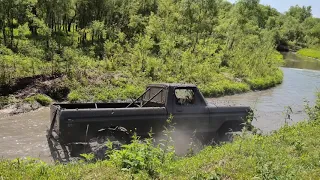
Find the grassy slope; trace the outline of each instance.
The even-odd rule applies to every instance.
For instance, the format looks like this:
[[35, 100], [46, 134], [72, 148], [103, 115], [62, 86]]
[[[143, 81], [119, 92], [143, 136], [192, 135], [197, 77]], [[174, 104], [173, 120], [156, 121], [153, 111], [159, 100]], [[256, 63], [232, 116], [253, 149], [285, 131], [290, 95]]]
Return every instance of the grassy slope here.
[[320, 59], [320, 51], [319, 49], [315, 49], [305, 48], [306, 49], [302, 49], [297, 52], [299, 54], [304, 56], [313, 58]]
[[[238, 179], [249, 179], [253, 178], [262, 179], [317, 179], [320, 175], [320, 144], [318, 140], [320, 139], [320, 118], [319, 120], [310, 122], [304, 122], [292, 127], [285, 127], [269, 136], [253, 136], [237, 139], [233, 144], [226, 144], [220, 147], [208, 147], [197, 155], [190, 158], [184, 158], [168, 163], [162, 167], [160, 167], [155, 171], [159, 172], [159, 178], [164, 179], [185, 179], [194, 178], [198, 179], [207, 178]], [[105, 161], [92, 164], [78, 164], [58, 165], [52, 166], [41, 163], [10, 161], [4, 160], [0, 162], [0, 178], [9, 179], [80, 179], [127, 179], [133, 176], [140, 178], [148, 178], [147, 172], [142, 171], [133, 175], [127, 172], [121, 171], [119, 167], [115, 167], [112, 162]]]
[[242, 140], [241, 139], [232, 144], [228, 144], [218, 148], [213, 148], [209, 147], [196, 156], [191, 158], [182, 160], [174, 164], [174, 173], [165, 174], [165, 176], [171, 177], [184, 178], [192, 176], [203, 176], [207, 177], [216, 175], [228, 179], [250, 179], [256, 177], [259, 179], [288, 179], [292, 178], [297, 179], [317, 179], [320, 175], [320, 157], [319, 153], [320, 143], [318, 142], [320, 126], [320, 121], [309, 123], [301, 123], [294, 127], [286, 127], [270, 136], [265, 137], [257, 136]]

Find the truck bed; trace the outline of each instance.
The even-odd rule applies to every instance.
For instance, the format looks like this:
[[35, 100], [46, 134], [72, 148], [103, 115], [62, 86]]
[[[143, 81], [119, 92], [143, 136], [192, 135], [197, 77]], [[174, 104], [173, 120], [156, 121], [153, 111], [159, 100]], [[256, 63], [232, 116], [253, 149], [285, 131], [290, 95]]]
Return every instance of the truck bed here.
[[141, 135], [150, 131], [151, 127], [155, 130], [162, 127], [168, 116], [168, 113], [165, 107], [136, 107], [126, 108], [130, 103], [86, 103], [84, 104], [55, 104], [51, 106], [51, 118], [54, 123], [54, 129], [64, 143], [77, 142], [83, 142], [95, 136], [99, 130], [109, 127], [115, 127], [120, 124], [128, 129], [136, 132]]
[[106, 108], [124, 108], [128, 106], [130, 104], [128, 103], [76, 103], [74, 104], [53, 104], [56, 106], [60, 106], [60, 109], [89, 109]]
[[[100, 109], [117, 108], [127, 108], [127, 106], [131, 103], [77, 103], [67, 104], [61, 103], [59, 104], [53, 104], [53, 106], [60, 107], [61, 110], [68, 109]], [[144, 107], [164, 107], [164, 105], [152, 102], [148, 102]], [[137, 107], [137, 106], [132, 105], [128, 108], [132, 108]]]

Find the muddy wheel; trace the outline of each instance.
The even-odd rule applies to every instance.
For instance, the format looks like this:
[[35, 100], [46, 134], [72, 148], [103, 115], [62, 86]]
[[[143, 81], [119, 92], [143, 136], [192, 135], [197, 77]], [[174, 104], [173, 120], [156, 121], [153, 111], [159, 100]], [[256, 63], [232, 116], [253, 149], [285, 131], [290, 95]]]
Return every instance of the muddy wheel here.
[[241, 132], [243, 128], [243, 125], [241, 123], [237, 122], [230, 122], [223, 124], [217, 132], [217, 138], [219, 142], [232, 142], [234, 134]]
[[204, 145], [214, 145], [218, 143], [218, 139], [217, 132], [209, 132], [207, 133], [198, 133], [197, 135], [197, 139]]
[[90, 141], [90, 145], [92, 153], [95, 155], [95, 159], [101, 160], [106, 159], [106, 152], [111, 149], [109, 149], [106, 145], [108, 141], [112, 143], [112, 149], [121, 149], [122, 145], [127, 144], [130, 142], [130, 135], [126, 129], [122, 127], [117, 127], [113, 128], [109, 128], [103, 129], [99, 131], [97, 137], [91, 139]]

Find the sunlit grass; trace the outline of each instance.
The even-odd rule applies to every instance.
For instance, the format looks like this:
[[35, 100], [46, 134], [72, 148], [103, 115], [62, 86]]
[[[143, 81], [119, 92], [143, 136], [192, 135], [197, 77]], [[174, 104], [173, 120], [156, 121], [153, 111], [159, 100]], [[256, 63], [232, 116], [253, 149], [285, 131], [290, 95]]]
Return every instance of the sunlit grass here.
[[302, 49], [297, 52], [299, 54], [305, 56], [314, 58], [319, 59], [320, 59], [320, 49], [314, 49], [304, 48], [306, 49]]

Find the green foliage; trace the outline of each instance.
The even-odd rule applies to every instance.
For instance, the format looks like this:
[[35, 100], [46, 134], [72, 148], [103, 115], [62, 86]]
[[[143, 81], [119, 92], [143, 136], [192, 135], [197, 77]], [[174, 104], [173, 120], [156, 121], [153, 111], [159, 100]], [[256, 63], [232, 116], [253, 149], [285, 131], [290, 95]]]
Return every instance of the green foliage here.
[[275, 69], [275, 71], [273, 75], [268, 75], [264, 77], [260, 77], [249, 79], [247, 81], [251, 88], [251, 89], [256, 90], [263, 90], [268, 88], [273, 87], [277, 85], [282, 83], [283, 77], [283, 72], [281, 70], [277, 69]]
[[[113, 166], [109, 163], [105, 162], [98, 162], [94, 164], [72, 164], [62, 165], [64, 164], [56, 165], [49, 165], [45, 163], [38, 160], [28, 159], [17, 159], [12, 161], [8, 160], [1, 160], [0, 165], [0, 178], [3, 179], [60, 179], [64, 180], [75, 179], [95, 179], [99, 177], [103, 178], [118, 179], [129, 179], [130, 175], [120, 171]], [[99, 169], [99, 171], [96, 170]]]
[[207, 96], [218, 96], [247, 91], [251, 89], [264, 89], [275, 85], [281, 82], [282, 75], [278, 72], [278, 68], [282, 63], [282, 58], [275, 50], [276, 45], [284, 45], [294, 49], [309, 46], [317, 46], [320, 42], [320, 19], [312, 17], [310, 7], [292, 7], [286, 14], [281, 14], [271, 7], [262, 5], [257, 1], [240, 0], [233, 4], [226, 1], [216, 0], [209, 1], [205, 0], [200, 1], [140, 0], [135, 1], [107, 0], [94, 1], [86, 0], [45, 1], [41, 0], [14, 1], [4, 0], [0, 3], [0, 84], [12, 85], [17, 79], [39, 75], [66, 75], [66, 82], [77, 82], [76, 86], [70, 85], [71, 94], [68, 96], [70, 101], [76, 102], [83, 101], [104, 101], [113, 100], [116, 96], [125, 99], [131, 98], [143, 91], [140, 87], [152, 82], [167, 82], [194, 83], [200, 86]]
[[306, 49], [302, 49], [297, 52], [298, 54], [309, 57], [313, 58], [320, 59], [320, 50], [316, 49], [314, 49], [304, 48]]
[[86, 100], [86, 96], [87, 97], [84, 93], [83, 91], [78, 90], [74, 90], [72, 91], [68, 94], [68, 98], [67, 96], [69, 102], [73, 103], [77, 102], [81, 102], [82, 100]]
[[211, 97], [215, 97], [227, 95], [231, 95], [237, 93], [241, 93], [246, 92], [250, 90], [250, 88], [247, 84], [240, 82], [233, 82], [229, 80], [225, 80], [221, 81], [218, 81], [213, 83], [205, 84], [202, 86], [200, 86], [201, 92], [202, 92], [204, 96]]
[[[83, 87], [75, 88], [77, 89], [71, 91], [68, 96], [68, 100], [71, 102], [84, 102], [82, 101], [91, 102], [108, 102], [116, 100], [124, 100], [133, 99], [140, 95], [144, 90], [144, 89], [143, 85], [136, 86], [130, 85], [124, 85], [119, 87], [115, 86], [111, 86], [105, 83], [94, 86]], [[117, 85], [119, 85], [118, 82], [117, 80]]]
[[31, 103], [36, 102], [37, 102], [43, 106], [47, 106], [51, 104], [53, 100], [49, 97], [45, 95], [41, 94], [38, 94], [34, 95], [24, 99], [24, 101]]
[[[110, 161], [112, 162], [123, 171], [129, 171], [132, 173], [137, 173], [141, 171], [145, 171], [151, 176], [157, 176], [159, 172], [156, 171], [163, 165], [162, 159], [163, 151], [161, 148], [154, 147], [152, 143], [152, 139], [150, 139], [144, 140], [144, 143], [139, 142], [139, 139], [135, 136], [133, 136], [133, 140], [131, 144], [123, 146], [123, 150], [113, 152], [109, 157], [110, 157]], [[171, 160], [167, 158], [165, 159], [170, 162]]]
[[84, 158], [86, 162], [93, 162], [95, 156], [93, 156], [95, 155], [91, 153], [89, 154], [81, 154], [81, 158], [82, 156]]
[[320, 118], [320, 92], [317, 93], [317, 98], [316, 103], [314, 107], [311, 107], [309, 104], [309, 102], [304, 102], [306, 103], [305, 106], [305, 110], [307, 114], [308, 115], [310, 120], [316, 120]]

